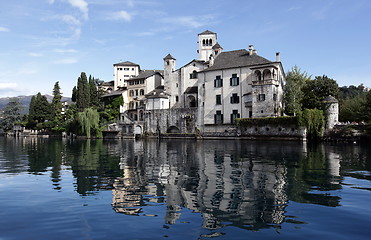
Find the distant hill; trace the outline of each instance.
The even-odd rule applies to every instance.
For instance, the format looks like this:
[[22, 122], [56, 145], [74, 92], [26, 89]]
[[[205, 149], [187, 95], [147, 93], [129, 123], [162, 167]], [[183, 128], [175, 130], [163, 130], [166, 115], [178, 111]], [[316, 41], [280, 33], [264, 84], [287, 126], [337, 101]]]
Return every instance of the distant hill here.
[[[22, 104], [24, 108], [22, 112], [22, 114], [28, 114], [29, 108], [29, 106], [31, 99], [34, 95], [31, 95], [27, 96], [17, 96], [17, 97]], [[12, 97], [2, 97], [4, 98], [0, 98], [0, 110], [2, 110], [8, 103], [11, 98], [14, 98]], [[53, 98], [53, 96], [49, 95], [45, 95], [48, 101], [51, 102]], [[66, 97], [62, 97], [62, 101], [71, 101], [71, 98]]]

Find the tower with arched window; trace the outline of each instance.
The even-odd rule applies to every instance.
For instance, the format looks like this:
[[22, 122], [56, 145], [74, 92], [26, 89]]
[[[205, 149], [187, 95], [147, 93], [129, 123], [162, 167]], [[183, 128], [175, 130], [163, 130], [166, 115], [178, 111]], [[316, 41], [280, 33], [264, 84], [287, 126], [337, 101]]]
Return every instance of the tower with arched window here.
[[198, 35], [198, 60], [209, 61], [209, 57], [213, 54], [213, 47], [217, 42], [217, 34], [208, 30], [207, 30], [199, 34]]

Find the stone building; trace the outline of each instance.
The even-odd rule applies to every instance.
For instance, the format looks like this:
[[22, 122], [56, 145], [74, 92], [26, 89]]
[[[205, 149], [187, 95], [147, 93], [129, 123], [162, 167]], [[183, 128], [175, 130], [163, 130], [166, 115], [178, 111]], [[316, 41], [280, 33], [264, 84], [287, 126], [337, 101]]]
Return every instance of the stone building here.
[[[234, 127], [236, 118], [252, 118], [281, 116], [283, 112], [283, 86], [285, 82], [285, 76], [278, 52], [274, 62], [258, 55], [251, 44], [248, 50], [244, 49], [229, 51], [225, 51], [217, 41], [217, 34], [208, 30], [198, 34], [198, 59], [194, 59], [178, 69], [176, 67], [176, 58], [169, 54], [163, 58], [164, 64], [164, 70], [141, 70], [139, 65], [128, 61], [114, 64], [114, 90], [120, 92], [124, 98], [124, 105], [120, 110], [123, 118], [127, 117], [137, 124], [141, 122], [142, 130], [149, 134], [155, 134], [155, 131], [163, 133], [175, 129], [181, 133], [195, 133], [197, 128], [201, 133], [208, 132], [225, 132]], [[195, 113], [193, 117], [189, 116], [190, 111]]]
[[193, 60], [176, 70], [176, 59], [169, 53], [164, 59], [164, 88], [166, 93], [169, 94], [169, 108], [197, 108], [197, 121], [193, 125], [202, 131], [219, 131], [223, 132], [228, 128], [235, 123], [235, 118], [247, 118], [272, 117], [281, 116], [283, 112], [283, 86], [285, 82], [285, 77], [284, 72], [280, 58], [280, 53], [276, 53], [276, 57], [275, 61], [271, 61], [258, 55], [251, 44], [248, 50], [243, 49], [231, 51], [225, 51], [217, 41], [217, 34], [207, 30], [198, 35], [198, 59]]

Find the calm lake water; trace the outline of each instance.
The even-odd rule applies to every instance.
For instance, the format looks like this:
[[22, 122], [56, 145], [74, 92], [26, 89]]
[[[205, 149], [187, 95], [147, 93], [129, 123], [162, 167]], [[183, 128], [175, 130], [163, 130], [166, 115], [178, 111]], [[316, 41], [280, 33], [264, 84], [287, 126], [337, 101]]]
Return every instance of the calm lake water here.
[[182, 141], [176, 140], [160, 141], [154, 140], [148, 141], [120, 140], [105, 141], [99, 140], [92, 141], [0, 138], [0, 240], [32, 239], [247, 239], [371, 239], [371, 147], [356, 144], [338, 145], [325, 144], [312, 146], [302, 143], [292, 142], [222, 141]]

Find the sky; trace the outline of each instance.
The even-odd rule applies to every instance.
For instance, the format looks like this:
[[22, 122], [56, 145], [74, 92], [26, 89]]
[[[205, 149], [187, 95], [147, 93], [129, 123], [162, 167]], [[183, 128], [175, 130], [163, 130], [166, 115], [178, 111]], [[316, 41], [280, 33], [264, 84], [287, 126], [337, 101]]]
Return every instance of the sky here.
[[163, 69], [163, 58], [169, 53], [177, 59], [177, 68], [197, 58], [197, 35], [206, 30], [217, 32], [218, 42], [225, 51], [246, 49], [252, 44], [260, 56], [275, 62], [275, 53], [280, 52], [283, 66], [286, 72], [292, 69], [295, 65], [313, 77], [325, 75], [336, 80], [339, 86], [361, 85], [371, 87], [371, 1], [367, 0], [183, 0], [13, 0], [0, 0], [0, 97], [8, 97], [41, 93], [51, 95], [55, 82], [59, 82], [63, 96], [70, 97], [78, 78], [82, 72], [105, 81], [113, 81], [113, 64], [123, 61], [129, 61], [139, 64], [142, 69]]

